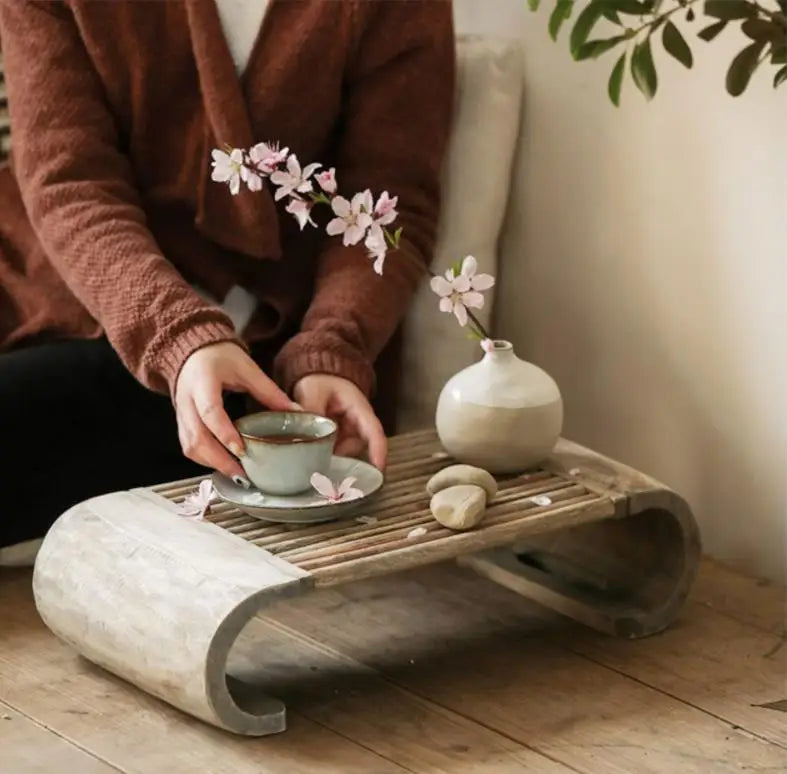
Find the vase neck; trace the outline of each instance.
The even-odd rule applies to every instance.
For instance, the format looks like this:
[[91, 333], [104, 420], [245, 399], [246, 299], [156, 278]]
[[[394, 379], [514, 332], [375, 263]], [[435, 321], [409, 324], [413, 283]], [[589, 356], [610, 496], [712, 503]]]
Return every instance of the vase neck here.
[[515, 356], [512, 344], [510, 342], [502, 340], [493, 340], [490, 348], [486, 350], [486, 354], [484, 360], [494, 363], [503, 363], [515, 359]]

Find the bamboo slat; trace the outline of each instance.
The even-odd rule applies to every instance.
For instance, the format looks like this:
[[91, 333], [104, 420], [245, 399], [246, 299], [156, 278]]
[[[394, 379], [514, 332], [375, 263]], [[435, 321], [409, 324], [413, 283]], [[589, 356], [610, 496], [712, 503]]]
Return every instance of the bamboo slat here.
[[[538, 469], [499, 479], [499, 491], [480, 526], [469, 532], [458, 533], [443, 527], [430, 514], [426, 484], [432, 475], [453, 462], [442, 450], [433, 430], [395, 437], [391, 440], [386, 482], [380, 493], [361, 509], [346, 518], [321, 524], [295, 525], [269, 523], [256, 519], [225, 503], [214, 506], [206, 518], [214, 524], [313, 575], [319, 586], [393, 571], [507, 543], [521, 536], [577, 523], [583, 523], [609, 517], [615, 511], [612, 499], [569, 476], [552, 470]], [[155, 486], [153, 491], [174, 502], [179, 502], [198, 487], [202, 477]], [[533, 500], [544, 495], [550, 502]]]

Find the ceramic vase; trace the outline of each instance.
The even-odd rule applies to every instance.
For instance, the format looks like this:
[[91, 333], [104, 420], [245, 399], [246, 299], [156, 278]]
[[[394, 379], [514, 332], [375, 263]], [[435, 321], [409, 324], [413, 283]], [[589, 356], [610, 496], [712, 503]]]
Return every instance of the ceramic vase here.
[[553, 449], [561, 433], [563, 420], [563, 406], [560, 391], [554, 380], [542, 369], [517, 357], [510, 342], [494, 341], [482, 360], [460, 371], [446, 383], [439, 397], [436, 415], [436, 429], [445, 450], [458, 461], [480, 467], [497, 474], [520, 472], [535, 466], [546, 458]]

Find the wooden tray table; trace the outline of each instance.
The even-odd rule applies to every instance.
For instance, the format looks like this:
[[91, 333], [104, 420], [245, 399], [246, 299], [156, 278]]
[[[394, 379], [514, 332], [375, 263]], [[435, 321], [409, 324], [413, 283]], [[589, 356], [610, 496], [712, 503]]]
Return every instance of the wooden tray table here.
[[[433, 430], [394, 437], [390, 446], [390, 462], [383, 490], [348, 519], [316, 525], [295, 526], [260, 522], [227, 505], [215, 506], [203, 522], [176, 514], [176, 503], [197, 487], [199, 478], [97, 497], [71, 508], [53, 525], [39, 553], [33, 579], [36, 606], [49, 628], [86, 658], [190, 714], [237, 734], [264, 735], [285, 730], [285, 708], [279, 700], [260, 696], [226, 673], [230, 648], [246, 624], [272, 601], [316, 589], [451, 559], [516, 592], [581, 623], [615, 636], [642, 637], [662, 630], [675, 618], [688, 592], [699, 561], [700, 545], [696, 524], [684, 499], [651, 478], [564, 439], [541, 468], [499, 480], [500, 490], [481, 525], [468, 532], [449, 531], [431, 518], [425, 485], [430, 476], [452, 462], [443, 452]], [[409, 536], [416, 527], [425, 527], [423, 536]]]

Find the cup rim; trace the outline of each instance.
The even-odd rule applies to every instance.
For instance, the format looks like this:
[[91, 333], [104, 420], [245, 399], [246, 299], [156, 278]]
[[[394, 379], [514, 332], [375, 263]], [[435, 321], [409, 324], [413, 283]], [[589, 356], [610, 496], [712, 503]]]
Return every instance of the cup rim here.
[[265, 416], [283, 416], [292, 415], [327, 421], [332, 428], [330, 432], [324, 435], [311, 437], [301, 440], [299, 444], [308, 444], [326, 441], [336, 436], [338, 431], [338, 426], [336, 422], [328, 417], [313, 412], [283, 411], [262, 411], [245, 415], [234, 422], [236, 428], [243, 439], [262, 444], [272, 445], [281, 445], [281, 443], [267, 440], [261, 436], [253, 433], [244, 432], [238, 425], [239, 422]]

